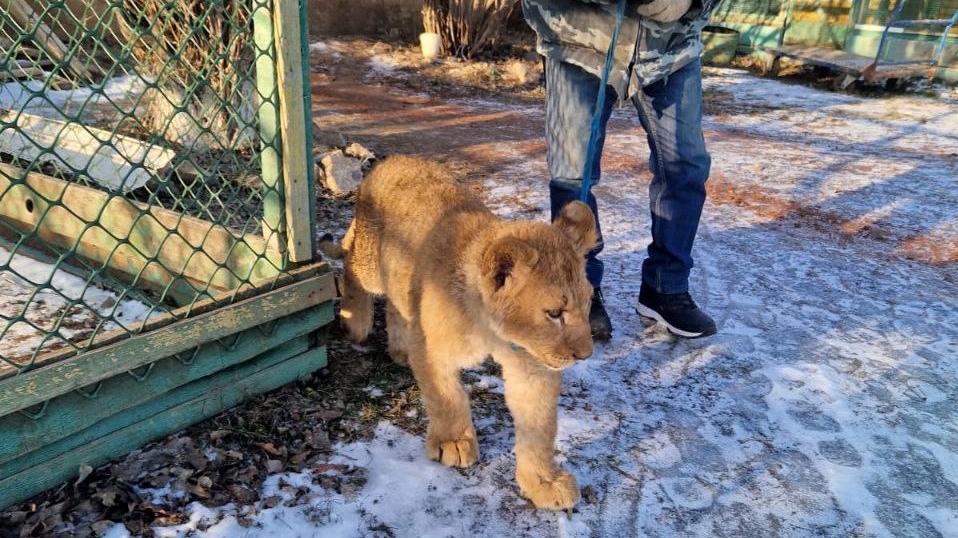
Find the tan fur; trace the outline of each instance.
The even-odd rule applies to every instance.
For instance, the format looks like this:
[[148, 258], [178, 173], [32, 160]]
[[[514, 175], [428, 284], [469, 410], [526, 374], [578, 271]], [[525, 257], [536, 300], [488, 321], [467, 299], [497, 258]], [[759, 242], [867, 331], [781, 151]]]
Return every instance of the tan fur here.
[[359, 188], [354, 217], [339, 252], [329, 244], [324, 251], [345, 256], [341, 319], [352, 340], [364, 341], [372, 327], [372, 295], [386, 296], [390, 356], [411, 366], [420, 388], [429, 419], [426, 446], [428, 456], [450, 466], [465, 467], [477, 462], [478, 448], [467, 396], [459, 380], [459, 371], [491, 356], [503, 367], [506, 401], [516, 424], [517, 481], [523, 494], [540, 508], [565, 509], [577, 503], [579, 492], [574, 477], [554, 464], [557, 407], [562, 369], [593, 353], [588, 317], [592, 289], [585, 277], [584, 256], [596, 243], [594, 217], [586, 205], [576, 202], [568, 205], [553, 224], [500, 220], [437, 164], [408, 156], [392, 156], [377, 166]]

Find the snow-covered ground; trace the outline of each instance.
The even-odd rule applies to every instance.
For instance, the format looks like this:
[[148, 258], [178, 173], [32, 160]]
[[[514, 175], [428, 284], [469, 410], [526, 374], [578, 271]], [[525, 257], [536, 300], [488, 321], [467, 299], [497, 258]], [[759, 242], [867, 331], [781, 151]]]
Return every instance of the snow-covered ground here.
[[[584, 497], [572, 513], [536, 511], [518, 496], [513, 480], [512, 427], [505, 416], [477, 422], [482, 460], [472, 469], [456, 471], [425, 459], [422, 438], [382, 422], [373, 441], [335, 446], [335, 457], [323, 467], [271, 477], [256, 506], [194, 507], [189, 524], [154, 529], [158, 536], [317, 536], [330, 537], [565, 536], [626, 537], [958, 537], [958, 257], [958, 98], [948, 89], [936, 97], [902, 95], [873, 98], [834, 94], [757, 78], [735, 70], [710, 70], [704, 86], [719, 111], [706, 118], [707, 137], [713, 156], [713, 190], [695, 247], [694, 296], [719, 322], [719, 335], [701, 340], [679, 340], [635, 314], [642, 252], [648, 241], [647, 175], [642, 168], [612, 166], [598, 187], [606, 242], [606, 298], [615, 329], [612, 341], [566, 372], [560, 410], [558, 457], [577, 477]], [[522, 216], [510, 200], [545, 208], [544, 169], [543, 158], [517, 158], [487, 180], [488, 202], [502, 216]], [[638, 163], [646, 156], [645, 137], [629, 109], [618, 111], [607, 144], [607, 155], [630, 155]], [[363, 468], [367, 479], [353, 488], [323, 489], [321, 475], [351, 472]], [[476, 376], [483, 389], [502, 392], [497, 378]], [[107, 536], [128, 536], [123, 526], [114, 526]], [[169, 492], [147, 491], [159, 499]], [[526, 113], [540, 118], [540, 107]]]
[[120, 328], [134, 330], [151, 316], [161, 313], [140, 302], [120, 295], [69, 273], [57, 267], [0, 247], [0, 317], [3, 321], [0, 336], [0, 374], [11, 373], [9, 361], [21, 366], [29, 364], [38, 348], [42, 352], [56, 350], [90, 337], [95, 329], [100, 333]]

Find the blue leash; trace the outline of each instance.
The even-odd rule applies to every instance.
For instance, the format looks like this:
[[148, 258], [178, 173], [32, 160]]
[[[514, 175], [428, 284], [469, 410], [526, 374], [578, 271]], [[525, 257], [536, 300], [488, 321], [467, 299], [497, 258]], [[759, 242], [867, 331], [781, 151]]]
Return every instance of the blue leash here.
[[600, 84], [594, 113], [591, 125], [589, 142], [587, 152], [585, 166], [582, 177], [579, 200], [583, 202], [587, 202], [593, 181], [592, 172], [594, 164], [598, 142], [602, 126], [601, 121], [605, 106], [608, 80], [612, 68], [615, 48], [624, 16], [627, 0], [619, 0], [618, 2], [615, 25], [605, 60], [604, 68], [600, 80]]

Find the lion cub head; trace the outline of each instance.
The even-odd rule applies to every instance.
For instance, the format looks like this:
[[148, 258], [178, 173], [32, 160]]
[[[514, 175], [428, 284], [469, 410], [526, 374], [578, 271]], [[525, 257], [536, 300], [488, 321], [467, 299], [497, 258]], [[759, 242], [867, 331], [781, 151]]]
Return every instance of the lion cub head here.
[[525, 222], [511, 222], [486, 246], [482, 261], [482, 298], [499, 337], [524, 350], [550, 368], [561, 369], [590, 356], [594, 349], [588, 317], [593, 290], [585, 275], [585, 256], [595, 245], [597, 240], [594, 217], [588, 206], [578, 201], [566, 205], [552, 224]]

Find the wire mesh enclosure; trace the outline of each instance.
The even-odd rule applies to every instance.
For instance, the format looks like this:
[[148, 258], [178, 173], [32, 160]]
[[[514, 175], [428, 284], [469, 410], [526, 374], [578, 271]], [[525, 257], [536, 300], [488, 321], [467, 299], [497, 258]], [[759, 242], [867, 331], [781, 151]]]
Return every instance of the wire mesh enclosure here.
[[303, 4], [294, 0], [0, 0], [0, 431], [0, 507], [68, 478], [82, 464], [96, 464], [236, 403], [245, 396], [274, 387], [324, 365], [325, 351], [314, 332], [332, 318], [332, 276], [313, 256], [314, 204]]

